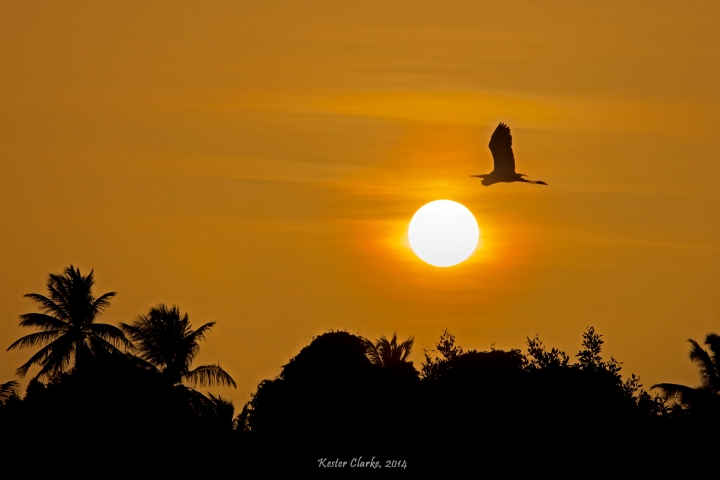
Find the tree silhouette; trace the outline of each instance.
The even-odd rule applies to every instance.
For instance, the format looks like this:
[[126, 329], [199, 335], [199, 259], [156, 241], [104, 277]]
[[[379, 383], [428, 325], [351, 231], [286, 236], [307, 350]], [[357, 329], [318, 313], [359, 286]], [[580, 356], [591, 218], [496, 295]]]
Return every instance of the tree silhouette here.
[[186, 382], [199, 386], [222, 385], [230, 385], [236, 388], [236, 384], [232, 377], [217, 364], [202, 365], [194, 369], [190, 369], [192, 362], [199, 352], [199, 343], [209, 332], [216, 322], [209, 322], [193, 331], [187, 313], [181, 316], [178, 306], [167, 307], [164, 303], [150, 309], [148, 315], [142, 315], [132, 324], [120, 323], [122, 330], [134, 343], [141, 362], [147, 369], [156, 370], [168, 385], [177, 385]]
[[569, 357], [565, 352], [561, 351], [557, 348], [552, 348], [548, 353], [543, 343], [539, 338], [537, 333], [533, 339], [527, 338], [528, 353], [523, 357], [523, 367], [529, 371], [535, 371], [550, 368], [564, 368], [568, 367], [569, 361]]
[[9, 346], [7, 350], [44, 345], [30, 360], [17, 369], [16, 373], [21, 377], [25, 376], [32, 365], [37, 364], [42, 368], [35, 378], [45, 377], [68, 370], [72, 364], [77, 369], [90, 357], [102, 353], [119, 353], [118, 345], [128, 349], [133, 347], [117, 327], [107, 324], [95, 323], [96, 319], [107, 307], [115, 292], [108, 292], [95, 299], [91, 291], [94, 283], [93, 270], [86, 276], [82, 276], [79, 270], [70, 265], [62, 275], [50, 274], [47, 286], [50, 297], [32, 293], [24, 295], [38, 304], [43, 313], [31, 313], [20, 315], [20, 326], [41, 329], [42, 331], [24, 336]]
[[420, 376], [424, 379], [437, 379], [440, 374], [440, 370], [450, 361], [463, 354], [463, 350], [461, 346], [455, 344], [455, 337], [446, 327], [443, 331], [438, 341], [435, 346], [437, 350], [430, 351], [436, 351], [442, 355], [442, 358], [435, 357], [434, 359], [430, 357], [428, 349], [424, 351], [424, 361], [421, 367]]
[[377, 376], [383, 369], [372, 364], [365, 354], [364, 338], [342, 331], [332, 331], [316, 337], [282, 368], [280, 375], [275, 379], [261, 382], [250, 404], [248, 421], [250, 429], [261, 436], [283, 438], [309, 432], [329, 439], [341, 436], [349, 438], [365, 434], [374, 422], [373, 415], [376, 406], [384, 397], [376, 395]]
[[411, 364], [413, 363], [407, 361], [407, 357], [411, 354], [414, 341], [414, 337], [410, 336], [407, 340], [399, 344], [397, 342], [396, 332], [389, 341], [383, 334], [375, 343], [365, 338], [364, 341], [366, 348], [366, 353], [368, 357], [373, 364], [388, 367], [404, 362]]
[[668, 383], [654, 384], [652, 388], [661, 390], [667, 400], [678, 400], [681, 406], [694, 410], [705, 410], [710, 409], [717, 410], [720, 405], [720, 336], [712, 333], [707, 335], [704, 343], [709, 347], [710, 353], [702, 347], [695, 341], [690, 338], [687, 342], [691, 343], [690, 360], [698, 366], [701, 383], [700, 388], [694, 388], [683, 385]]
[[[577, 423], [581, 417], [588, 421], [595, 421], [605, 414], [604, 423], [610, 418], [617, 419], [658, 417], [668, 412], [663, 400], [659, 395], [652, 396], [641, 388], [640, 378], [633, 373], [623, 381], [621, 373], [622, 364], [611, 356], [610, 360], [604, 361], [601, 354], [604, 341], [591, 325], [584, 331], [581, 349], [576, 355], [577, 363], [571, 364], [569, 355], [554, 347], [548, 352], [536, 333], [534, 338], [527, 338], [527, 354], [523, 356], [523, 367], [530, 375], [530, 381], [534, 383], [533, 390], [545, 392], [539, 398], [537, 404], [542, 406], [545, 417], [565, 418], [569, 424]], [[555, 401], [560, 398], [566, 399], [564, 403]]]
[[611, 356], [610, 361], [603, 361], [601, 356], [602, 346], [604, 342], [602, 335], [595, 332], [594, 327], [590, 326], [583, 334], [582, 348], [576, 356], [578, 359], [577, 367], [584, 371], [598, 372], [605, 371], [613, 375], [618, 374], [621, 369], [620, 363]]

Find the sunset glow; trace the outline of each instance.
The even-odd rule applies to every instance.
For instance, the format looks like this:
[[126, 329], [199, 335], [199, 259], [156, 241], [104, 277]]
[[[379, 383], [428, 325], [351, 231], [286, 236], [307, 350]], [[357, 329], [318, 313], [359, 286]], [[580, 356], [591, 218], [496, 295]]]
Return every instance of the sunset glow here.
[[[623, 2], [505, 2], [291, 1], [141, 2], [70, 0], [66, 2], [3, 2], [0, 6], [0, 158], [4, 167], [0, 182], [0, 261], [4, 274], [0, 280], [0, 384], [17, 378], [22, 392], [40, 369], [34, 364], [23, 379], [14, 372], [38, 350], [6, 348], [31, 331], [19, 325], [19, 315], [36, 311], [26, 294], [46, 291], [45, 280], [72, 264], [85, 274], [94, 271], [96, 293], [118, 292], [99, 321], [111, 325], [132, 322], [158, 304], [175, 305], [198, 326], [216, 322], [194, 364], [220, 363], [237, 383], [237, 389], [211, 385], [206, 390], [232, 400], [238, 414], [263, 380], [270, 379], [315, 336], [342, 329], [376, 339], [382, 335], [415, 338], [414, 368], [420, 369], [424, 349], [431, 350], [446, 327], [467, 350], [522, 349], [536, 332], [551, 346], [574, 354], [580, 334], [590, 325], [604, 335], [608, 351], [648, 386], [665, 381], [694, 384], [697, 372], [687, 359], [687, 340], [720, 330], [720, 115], [720, 2]], [[549, 183], [547, 187], [514, 182], [484, 186], [476, 176], [494, 170], [489, 140], [501, 121], [510, 127], [517, 172]]]

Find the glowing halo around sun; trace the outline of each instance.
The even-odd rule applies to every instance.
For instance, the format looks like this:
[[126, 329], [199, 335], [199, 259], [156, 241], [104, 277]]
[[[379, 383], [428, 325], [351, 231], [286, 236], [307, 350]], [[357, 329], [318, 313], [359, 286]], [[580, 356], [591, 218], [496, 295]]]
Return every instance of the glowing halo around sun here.
[[456, 265], [466, 260], [474, 252], [478, 245], [480, 234], [480, 230], [472, 213], [462, 204], [449, 200], [436, 200], [421, 207], [414, 215], [410, 222], [408, 230], [408, 239], [413, 252], [424, 262], [437, 267], [448, 267]]

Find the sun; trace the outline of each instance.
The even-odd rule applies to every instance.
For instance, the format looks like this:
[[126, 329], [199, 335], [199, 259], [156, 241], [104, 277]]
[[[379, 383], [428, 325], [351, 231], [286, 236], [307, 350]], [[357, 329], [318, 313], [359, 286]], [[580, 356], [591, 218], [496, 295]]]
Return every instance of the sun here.
[[480, 230], [476, 221], [470, 210], [461, 204], [450, 200], [436, 200], [421, 207], [414, 215], [410, 222], [408, 232], [409, 242], [413, 251], [420, 259], [429, 264], [438, 267], [448, 267], [456, 265], [466, 260], [477, 248], [480, 236]]

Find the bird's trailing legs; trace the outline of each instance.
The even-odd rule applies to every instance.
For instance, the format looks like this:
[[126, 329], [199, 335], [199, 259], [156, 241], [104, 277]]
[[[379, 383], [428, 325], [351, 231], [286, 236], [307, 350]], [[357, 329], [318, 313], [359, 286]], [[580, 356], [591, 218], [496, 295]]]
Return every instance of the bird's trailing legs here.
[[523, 178], [522, 178], [518, 181], [529, 183], [536, 185], [543, 185], [548, 186], [548, 184], [546, 182], [542, 181], [534, 181]]
[[509, 183], [517, 181], [539, 185], [543, 185], [548, 186], [547, 182], [541, 181], [536, 181], [525, 179], [527, 175], [523, 174], [518, 174], [514, 173], [507, 175], [491, 173], [491, 174], [474, 175], [470, 175], [470, 177], [481, 178], [483, 185], [488, 186], [497, 183], [504, 182]]

